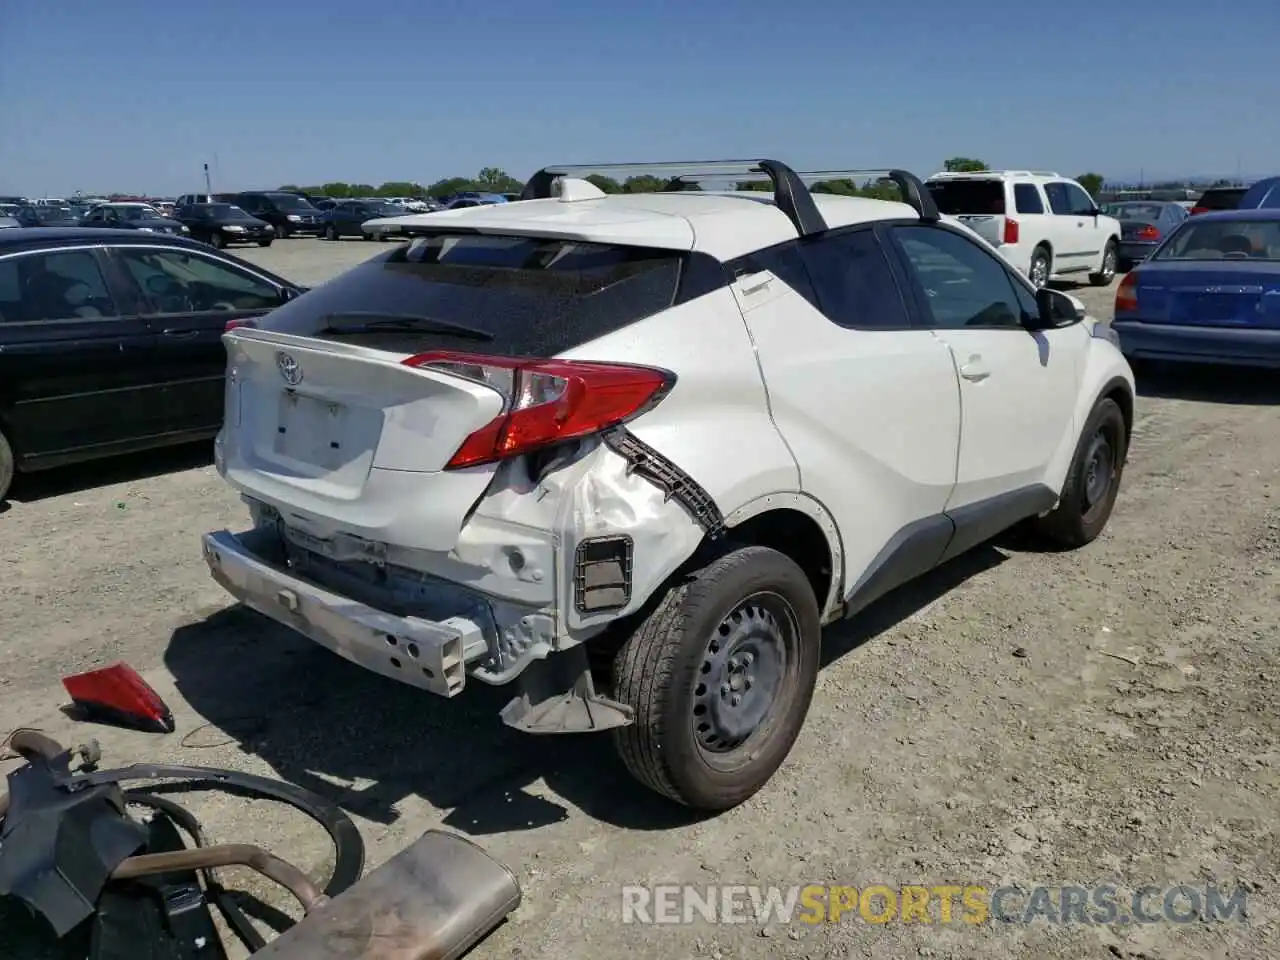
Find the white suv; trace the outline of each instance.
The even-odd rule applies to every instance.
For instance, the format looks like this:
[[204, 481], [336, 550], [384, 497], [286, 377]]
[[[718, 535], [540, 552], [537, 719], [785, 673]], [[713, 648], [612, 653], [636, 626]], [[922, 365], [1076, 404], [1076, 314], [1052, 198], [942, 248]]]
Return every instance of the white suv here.
[[[243, 603], [367, 669], [447, 698], [460, 694], [469, 679], [516, 686], [502, 720], [532, 734], [611, 729], [625, 764], [647, 786], [698, 809], [727, 809], [755, 793], [781, 764], [802, 727], [815, 686], [823, 625], [856, 614], [879, 596], [1020, 522], [1059, 545], [1082, 546], [1100, 535], [1116, 498], [1133, 418], [1134, 379], [1112, 336], [1064, 293], [1035, 289], [968, 229], [942, 221], [921, 181], [891, 170], [907, 202], [811, 194], [802, 175], [775, 161], [756, 161], [728, 176], [770, 178], [775, 193], [678, 191], [605, 196], [575, 167], [549, 168], [531, 178], [522, 201], [394, 219], [410, 239], [259, 319], [227, 325], [226, 422], [216, 444], [216, 468], [248, 501], [253, 529], [207, 533], [202, 548], [214, 578]], [[725, 166], [643, 165], [610, 172], [723, 177]]]
[[1052, 172], [1014, 171], [984, 171], [973, 173], [938, 173], [928, 179], [927, 186], [940, 211], [966, 224], [996, 248], [1016, 268], [1040, 288], [1051, 280], [1079, 280], [1084, 274], [1094, 286], [1109, 286], [1117, 269], [1121, 228], [1118, 220], [1104, 215], [1081, 184]]

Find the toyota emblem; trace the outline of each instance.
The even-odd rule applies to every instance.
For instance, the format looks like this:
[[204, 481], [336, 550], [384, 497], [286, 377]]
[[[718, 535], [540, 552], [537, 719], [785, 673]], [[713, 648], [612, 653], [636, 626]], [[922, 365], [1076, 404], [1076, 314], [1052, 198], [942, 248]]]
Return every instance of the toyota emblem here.
[[291, 386], [297, 386], [303, 379], [303, 371], [296, 359], [287, 353], [281, 352], [276, 355], [277, 366], [284, 381]]

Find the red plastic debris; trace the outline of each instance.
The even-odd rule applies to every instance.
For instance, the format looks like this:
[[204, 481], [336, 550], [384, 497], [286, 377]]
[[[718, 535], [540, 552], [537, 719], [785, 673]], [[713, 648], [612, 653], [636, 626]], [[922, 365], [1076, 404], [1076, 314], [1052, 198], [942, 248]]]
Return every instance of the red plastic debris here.
[[139, 674], [126, 664], [118, 663], [108, 667], [63, 678], [62, 682], [74, 705], [87, 720], [95, 720], [133, 727], [151, 732], [173, 733], [175, 724], [171, 710], [157, 693]]

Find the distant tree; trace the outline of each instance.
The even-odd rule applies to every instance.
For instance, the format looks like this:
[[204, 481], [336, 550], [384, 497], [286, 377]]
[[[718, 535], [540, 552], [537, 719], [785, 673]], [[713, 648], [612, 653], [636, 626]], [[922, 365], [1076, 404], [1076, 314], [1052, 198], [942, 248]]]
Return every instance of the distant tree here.
[[406, 197], [417, 198], [425, 195], [425, 189], [418, 183], [406, 181], [392, 181], [381, 184], [375, 191], [376, 195], [387, 197]]
[[303, 188], [290, 184], [279, 186], [278, 190], [281, 192], [291, 192], [289, 193], [306, 192]]
[[944, 165], [944, 169], [949, 172], [981, 172], [989, 169], [987, 165], [984, 161], [976, 159], [964, 157], [954, 157], [945, 161]]
[[353, 195], [351, 185], [345, 182], [330, 182], [324, 184], [321, 189], [323, 194], [328, 197], [335, 198], [345, 198]]
[[740, 181], [735, 184], [735, 189], [739, 191], [745, 191], [768, 192], [772, 191], [772, 184], [767, 181], [754, 181]]
[[622, 185], [622, 191], [626, 193], [638, 193], [659, 192], [663, 190], [666, 185], [667, 181], [661, 178], [650, 175], [640, 175], [627, 178]]
[[501, 193], [512, 193], [522, 191], [524, 184], [510, 176], [503, 170], [493, 167], [486, 167], [481, 169], [474, 181], [477, 190], [484, 192]]
[[1096, 200], [1100, 194], [1105, 181], [1105, 178], [1100, 174], [1091, 172], [1080, 175], [1075, 178], [1078, 183]]
[[616, 179], [597, 174], [587, 175], [585, 179], [606, 194], [616, 194], [622, 192], [622, 186]]
[[460, 192], [476, 189], [472, 179], [459, 177], [452, 177], [436, 181], [427, 188], [427, 195], [436, 199], [448, 197]]
[[304, 186], [296, 188], [297, 192], [305, 194], [308, 196], [326, 196], [326, 195], [322, 186], [317, 185], [315, 186]]

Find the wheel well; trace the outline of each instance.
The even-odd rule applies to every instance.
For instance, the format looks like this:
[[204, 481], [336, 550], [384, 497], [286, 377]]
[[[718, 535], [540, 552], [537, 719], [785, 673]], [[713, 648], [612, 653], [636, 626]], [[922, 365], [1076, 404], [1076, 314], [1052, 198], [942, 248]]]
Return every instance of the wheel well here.
[[1134, 417], [1134, 399], [1127, 388], [1121, 385], [1115, 385], [1104, 395], [1104, 399], [1111, 399], [1120, 407], [1125, 425], [1126, 446], [1131, 443], [1132, 432]]
[[767, 547], [779, 551], [794, 561], [804, 572], [812, 585], [819, 608], [825, 607], [831, 584], [833, 562], [827, 537], [817, 522], [805, 513], [793, 509], [781, 508], [763, 512], [730, 529], [729, 536], [733, 541]]

